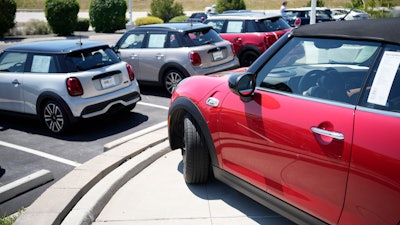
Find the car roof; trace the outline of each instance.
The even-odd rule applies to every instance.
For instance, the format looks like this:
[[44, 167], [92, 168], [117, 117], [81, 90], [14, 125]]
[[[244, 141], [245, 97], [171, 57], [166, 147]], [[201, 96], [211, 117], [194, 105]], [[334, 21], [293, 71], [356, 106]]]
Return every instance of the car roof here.
[[156, 24], [144, 25], [133, 28], [130, 30], [129, 31], [139, 30], [144, 29], [154, 29], [173, 30], [183, 32], [194, 30], [202, 29], [207, 28], [212, 28], [212, 26], [201, 23], [180, 22], [179, 22], [175, 23], [168, 23]]
[[77, 51], [84, 49], [99, 47], [108, 46], [106, 43], [94, 41], [83, 41], [76, 39], [72, 40], [60, 40], [40, 41], [27, 43], [15, 45], [7, 48], [6, 47], [5, 51], [13, 51], [30, 52], [51, 53], [55, 54], [56, 53], [66, 53], [70, 52]]
[[391, 43], [400, 44], [400, 31], [399, 26], [400, 22], [400, 18], [385, 18], [381, 19], [354, 20], [344, 21], [338, 21], [319, 23], [311, 25], [305, 25], [300, 27], [293, 30], [293, 35], [303, 37], [337, 37], [349, 39], [366, 40], [375, 41], [379, 41]]
[[262, 12], [251, 12], [249, 13], [226, 13], [220, 14], [210, 17], [206, 20], [212, 19], [229, 19], [250, 20], [248, 19], [255, 20], [266, 19], [280, 17], [282, 16], [278, 13], [270, 13], [266, 14]]

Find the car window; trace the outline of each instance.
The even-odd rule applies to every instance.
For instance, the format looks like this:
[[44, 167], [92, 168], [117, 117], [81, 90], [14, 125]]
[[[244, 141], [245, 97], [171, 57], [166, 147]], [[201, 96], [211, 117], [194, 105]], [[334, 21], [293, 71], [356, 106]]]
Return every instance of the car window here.
[[164, 48], [166, 40], [167, 33], [154, 33], [149, 35], [148, 41], [147, 48]]
[[204, 23], [210, 25], [219, 33], [223, 32], [222, 31], [223, 26], [224, 24], [224, 20], [209, 20]]
[[58, 71], [56, 65], [54, 56], [50, 55], [38, 55], [34, 54], [32, 58], [32, 61], [31, 66], [29, 71], [35, 73], [55, 73]]
[[205, 29], [190, 31], [185, 33], [184, 37], [186, 42], [191, 46], [197, 46], [206, 45], [214, 43], [223, 41], [223, 40], [219, 34], [213, 29], [207, 28], [209, 29]]
[[243, 21], [227, 21], [226, 33], [242, 33], [243, 29]]
[[172, 33], [171, 32], [168, 36], [169, 43], [168, 47], [171, 48], [176, 48], [180, 47], [179, 40], [178, 41], [178, 36], [176, 34]]
[[130, 33], [132, 34], [128, 34], [124, 40], [122, 42], [119, 47], [121, 49], [139, 48], [143, 47], [142, 46], [143, 40], [145, 36], [145, 33]]
[[329, 20], [331, 18], [326, 11], [320, 10], [316, 10], [316, 17], [320, 18], [318, 19], [322, 19]]
[[364, 90], [363, 99], [361, 104], [366, 107], [388, 111], [396, 112], [400, 112], [400, 47], [398, 46], [388, 45], [385, 49], [376, 66], [372, 71], [374, 72], [368, 82]]
[[121, 62], [116, 54], [111, 48], [108, 47], [106, 48], [84, 49], [80, 51], [72, 52], [66, 55], [64, 61], [68, 70], [67, 72], [71, 72], [84, 71], [109, 65]]
[[5, 52], [1, 55], [0, 60], [0, 71], [3, 72], [23, 72], [24, 70], [25, 65], [28, 53], [10, 52]]
[[378, 51], [378, 45], [375, 43], [345, 40], [322, 39], [302, 38], [293, 38], [275, 55], [271, 59], [261, 70], [257, 76], [257, 87], [263, 88], [272, 89], [309, 97], [355, 104], [357, 98], [350, 95], [349, 91], [354, 89], [361, 88], [364, 83], [371, 65], [375, 58]]
[[289, 26], [283, 19], [278, 17], [279, 18], [274, 18], [257, 21], [256, 22], [257, 25], [258, 23], [261, 30], [259, 31], [263, 32], [272, 32], [280, 30], [282, 30], [290, 28], [290, 24]]

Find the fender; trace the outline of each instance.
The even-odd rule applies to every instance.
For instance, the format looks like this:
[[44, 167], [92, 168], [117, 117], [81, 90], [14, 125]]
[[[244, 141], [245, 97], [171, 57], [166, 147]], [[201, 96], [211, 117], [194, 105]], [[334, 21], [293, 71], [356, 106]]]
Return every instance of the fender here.
[[169, 108], [168, 119], [168, 125], [169, 123], [168, 131], [170, 146], [172, 150], [184, 147], [184, 119], [186, 114], [191, 114], [193, 118], [196, 122], [205, 138], [207, 147], [209, 151], [211, 160], [213, 167], [219, 167], [215, 147], [213, 143], [209, 128], [201, 112], [197, 106], [189, 99], [185, 97], [178, 97]]
[[160, 68], [159, 73], [159, 80], [161, 83], [162, 85], [163, 77], [168, 70], [171, 69], [176, 69], [182, 72], [183, 73], [185, 77], [189, 77], [190, 75], [189, 73], [182, 65], [175, 62], [170, 62], [165, 64]]
[[38, 118], [41, 118], [41, 110], [43, 106], [43, 105], [46, 101], [51, 99], [59, 102], [67, 113], [68, 118], [70, 122], [75, 122], [79, 119], [73, 116], [71, 111], [65, 101], [58, 95], [52, 92], [47, 92], [49, 91], [41, 93], [38, 97], [36, 104], [36, 111]]
[[245, 45], [243, 46], [239, 49], [239, 50], [237, 54], [238, 57], [240, 58], [240, 57], [244, 52], [251, 51], [255, 52], [259, 55], [263, 54], [262, 53], [256, 46], [252, 45]]

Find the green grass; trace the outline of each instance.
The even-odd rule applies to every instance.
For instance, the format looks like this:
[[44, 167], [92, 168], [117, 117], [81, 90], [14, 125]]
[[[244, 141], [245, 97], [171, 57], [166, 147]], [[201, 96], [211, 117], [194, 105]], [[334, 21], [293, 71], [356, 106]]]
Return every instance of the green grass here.
[[0, 225], [12, 225], [22, 213], [22, 212], [26, 210], [25, 209], [21, 209], [16, 213], [15, 214], [8, 216], [6, 215], [2, 215], [4, 216], [0, 218]]
[[[244, 0], [248, 10], [278, 10], [283, 0]], [[183, 5], [184, 11], [203, 11], [206, 6], [211, 6], [212, 4], [216, 4], [217, 0], [175, 0]], [[18, 10], [26, 9], [31, 10], [43, 10], [44, 8], [45, 0], [16, 0]], [[151, 0], [132, 0], [133, 6], [133, 11], [140, 12], [149, 12]], [[326, 7], [343, 7], [352, 2], [349, 0], [324, 0]], [[310, 0], [290, 0], [288, 4], [288, 8], [305, 6]], [[90, 0], [78, 0], [80, 7], [81, 11], [88, 11], [90, 3]], [[400, 5], [400, 0], [392, 0], [393, 5]], [[126, 0], [128, 5], [129, 5], [129, 0]]]

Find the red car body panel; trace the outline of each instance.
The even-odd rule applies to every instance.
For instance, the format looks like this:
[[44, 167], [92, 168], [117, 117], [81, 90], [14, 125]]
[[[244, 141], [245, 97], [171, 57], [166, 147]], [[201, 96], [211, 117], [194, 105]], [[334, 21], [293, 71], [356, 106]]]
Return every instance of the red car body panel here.
[[247, 47], [251, 46], [256, 48], [262, 53], [265, 51], [284, 34], [290, 31], [292, 29], [287, 29], [285, 30], [277, 31], [273, 32], [263, 33], [253, 32], [255, 33], [220, 33], [220, 36], [224, 39], [231, 42], [233, 44], [234, 48], [236, 54], [239, 54], [243, 47]]

